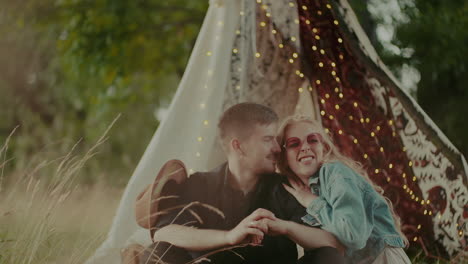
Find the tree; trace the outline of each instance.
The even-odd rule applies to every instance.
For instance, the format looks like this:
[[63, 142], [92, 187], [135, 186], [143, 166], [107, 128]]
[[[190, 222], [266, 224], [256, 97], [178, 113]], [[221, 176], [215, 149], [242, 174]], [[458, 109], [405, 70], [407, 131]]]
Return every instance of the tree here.
[[466, 1], [462, 0], [445, 1], [435, 0], [426, 1], [420, 0], [398, 0], [405, 19], [395, 22], [395, 33], [392, 43], [399, 47], [402, 52], [398, 54], [387, 50], [380, 50], [380, 54], [384, 61], [394, 72], [398, 76], [403, 64], [407, 64], [417, 69], [420, 74], [420, 79], [415, 96], [419, 104], [464, 155], [468, 154], [468, 125], [464, 119], [468, 109], [466, 102], [468, 98], [468, 63], [466, 59], [468, 52], [468, 5]]

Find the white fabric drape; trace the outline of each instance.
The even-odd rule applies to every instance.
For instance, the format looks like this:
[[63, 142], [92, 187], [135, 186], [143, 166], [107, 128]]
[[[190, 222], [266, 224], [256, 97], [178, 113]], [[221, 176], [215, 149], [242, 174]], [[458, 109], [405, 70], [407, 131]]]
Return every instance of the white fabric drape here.
[[139, 192], [154, 179], [155, 175], [162, 164], [171, 159], [178, 158], [186, 164], [188, 169], [193, 171], [210, 169], [223, 161], [223, 155], [218, 155], [219, 149], [216, 142], [216, 124], [223, 104], [224, 92], [229, 76], [230, 57], [235, 30], [237, 26], [240, 6], [238, 1], [212, 1], [209, 8], [185, 72], [169, 109], [167, 117], [161, 123], [138, 165], [125, 190], [108, 236], [106, 240], [87, 263], [120, 263], [120, 250], [128, 243], [135, 242], [146, 244], [150, 241], [148, 230], [144, 230], [137, 225], [134, 215], [134, 203]]

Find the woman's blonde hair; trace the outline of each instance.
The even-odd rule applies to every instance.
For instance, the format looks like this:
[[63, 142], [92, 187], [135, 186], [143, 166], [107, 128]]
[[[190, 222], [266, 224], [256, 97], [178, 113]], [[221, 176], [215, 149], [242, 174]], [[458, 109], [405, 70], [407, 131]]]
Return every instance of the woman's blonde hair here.
[[342, 162], [360, 175], [384, 198], [388, 205], [394, 220], [396, 228], [398, 232], [404, 241], [407, 247], [409, 244], [408, 240], [401, 230], [401, 224], [400, 217], [395, 212], [391, 201], [383, 195], [383, 189], [379, 186], [373, 183], [366, 171], [360, 163], [342, 154], [334, 144], [330, 136], [325, 131], [320, 123], [310, 117], [301, 115], [294, 115], [285, 118], [280, 126], [277, 135], [277, 140], [282, 150], [279, 156], [278, 163], [278, 168], [282, 174], [284, 174], [289, 177], [297, 177], [288, 164], [285, 148], [285, 134], [290, 125], [303, 122], [311, 124], [315, 128], [316, 132], [320, 135], [320, 139], [323, 146], [323, 163], [328, 163], [338, 161]]

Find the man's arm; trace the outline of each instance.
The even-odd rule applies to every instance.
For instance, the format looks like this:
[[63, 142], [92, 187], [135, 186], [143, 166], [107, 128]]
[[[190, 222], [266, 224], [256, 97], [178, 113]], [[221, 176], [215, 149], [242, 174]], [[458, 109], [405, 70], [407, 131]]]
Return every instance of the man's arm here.
[[233, 229], [228, 231], [208, 229], [200, 229], [174, 224], [168, 225], [156, 231], [154, 237], [155, 241], [164, 241], [178, 247], [193, 251], [199, 251], [210, 250], [227, 246], [231, 246], [243, 243], [244, 242], [256, 244], [260, 244], [266, 230], [266, 224], [263, 222], [258, 220], [266, 218], [267, 219], [275, 219], [274, 215], [270, 212], [264, 209], [258, 209], [243, 220]]

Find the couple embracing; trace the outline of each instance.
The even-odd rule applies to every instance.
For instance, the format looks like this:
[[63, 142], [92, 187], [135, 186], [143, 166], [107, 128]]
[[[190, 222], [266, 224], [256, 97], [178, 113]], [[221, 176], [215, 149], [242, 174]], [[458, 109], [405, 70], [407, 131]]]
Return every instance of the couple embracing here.
[[[183, 182], [170, 181], [164, 186], [163, 195], [177, 194], [177, 201], [168, 199], [163, 207], [172, 209], [159, 216], [154, 234], [154, 242], [140, 258], [140, 263], [189, 263], [195, 261], [199, 263], [285, 263], [410, 263], [403, 250], [408, 241], [400, 231], [399, 220], [394, 213], [390, 203], [379, 193], [379, 189], [368, 178], [364, 170], [355, 162], [341, 154], [318, 123], [306, 117], [288, 117], [278, 129], [278, 115], [268, 107], [252, 103], [242, 103], [233, 106], [224, 112], [218, 123], [220, 141], [227, 158], [226, 163], [209, 172], [196, 172]], [[304, 247], [304, 254], [298, 258], [297, 245]], [[189, 208], [181, 206], [190, 203], [194, 205]], [[278, 168], [281, 174], [274, 173]]]

